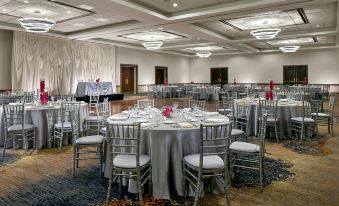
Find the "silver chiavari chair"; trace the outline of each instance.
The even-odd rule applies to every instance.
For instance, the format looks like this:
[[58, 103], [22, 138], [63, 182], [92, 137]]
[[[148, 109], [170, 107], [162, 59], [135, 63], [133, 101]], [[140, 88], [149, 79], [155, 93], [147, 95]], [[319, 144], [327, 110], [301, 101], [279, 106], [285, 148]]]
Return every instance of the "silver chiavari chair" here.
[[[279, 141], [279, 137], [278, 133], [279, 129], [279, 120], [277, 114], [278, 103], [278, 99], [276, 100], [265, 100], [259, 99], [259, 114], [265, 114], [267, 117], [267, 126], [269, 127], [273, 127], [275, 135], [277, 141]], [[260, 122], [261, 115], [260, 115], [258, 123], [259, 123], [258, 128], [260, 128], [261, 128], [261, 124], [260, 126], [261, 120]], [[259, 129], [259, 132], [262, 130]], [[259, 136], [261, 134], [258, 134], [258, 135]]]
[[143, 108], [152, 107], [153, 109], [154, 105], [154, 99], [152, 100], [137, 100], [138, 109], [139, 108]]
[[[104, 137], [100, 135], [85, 136], [81, 137], [79, 127], [80, 129], [80, 124], [78, 116], [78, 114], [75, 109], [70, 112], [71, 118], [72, 135], [73, 139], [72, 141], [73, 143], [73, 163], [72, 176], [75, 177], [76, 175], [76, 170], [79, 166], [79, 161], [82, 160], [99, 160], [100, 168], [100, 176], [102, 175], [103, 163], [103, 145]], [[93, 147], [96, 149], [94, 150], [88, 150], [88, 147]], [[94, 156], [89, 156], [89, 154], [94, 154]], [[86, 148], [87, 149], [82, 149], [82, 148]], [[80, 155], [82, 156], [84, 157], [80, 157]]]
[[107, 197], [107, 204], [109, 203], [111, 196], [112, 189], [112, 185], [118, 178], [120, 183], [119, 188], [121, 193], [122, 178], [134, 179], [137, 183], [137, 188], [139, 197], [139, 201], [143, 201], [142, 191], [143, 191], [142, 187], [148, 180], [149, 188], [152, 188], [151, 184], [152, 178], [151, 159], [149, 155], [141, 154], [140, 145], [141, 138], [140, 135], [140, 123], [136, 124], [113, 124], [107, 123], [106, 125], [107, 131], [108, 151], [110, 155], [110, 163], [112, 163], [112, 170], [110, 174], [108, 190]]
[[334, 108], [336, 100], [337, 99], [333, 96], [330, 96], [329, 100], [329, 104], [328, 107], [327, 112], [323, 113], [319, 113], [317, 114], [313, 112], [312, 114], [311, 114], [313, 118], [316, 116], [317, 116], [317, 125], [320, 126], [326, 126], [328, 127], [328, 131], [329, 135], [331, 133], [333, 137], [334, 135], [334, 129], [333, 125], [334, 117], [333, 119], [334, 112]]
[[36, 147], [35, 130], [35, 126], [31, 124], [26, 124], [25, 121], [25, 106], [24, 104], [20, 104], [18, 105], [4, 105], [3, 108], [5, 120], [5, 133], [4, 144], [3, 155], [5, 155], [5, 153], [8, 141], [12, 140], [14, 144], [18, 141], [22, 141], [24, 149], [25, 149], [25, 154], [27, 153], [29, 145], [29, 141], [33, 139], [33, 149], [37, 148]]
[[96, 116], [88, 116], [85, 120], [85, 127], [86, 133], [87, 135], [100, 134], [104, 134], [105, 132], [105, 122], [107, 118], [111, 115], [111, 106], [108, 100], [108, 97], [103, 99], [105, 100], [101, 103], [97, 104], [96, 109]]
[[[318, 135], [317, 126], [318, 109], [319, 109], [320, 102], [316, 100], [310, 100], [310, 96], [306, 95], [304, 95], [302, 99], [302, 112], [301, 116], [296, 117], [292, 117], [289, 122], [290, 124], [290, 135], [291, 137], [294, 132], [295, 135], [300, 137], [300, 141], [302, 141], [307, 136], [307, 132], [310, 131], [317, 136]], [[315, 114], [312, 118], [312, 113], [316, 113]]]
[[199, 109], [204, 111], [205, 109], [205, 101], [203, 100], [189, 100], [189, 104], [188, 107], [191, 108], [198, 107]]
[[232, 118], [234, 122], [234, 128], [232, 129], [231, 136], [234, 138], [239, 138], [243, 137], [247, 138], [249, 134], [249, 124], [250, 110], [251, 108], [249, 104], [245, 104], [239, 103], [234, 106], [233, 118], [232, 116]]
[[235, 176], [234, 175], [234, 168], [238, 168], [254, 170], [259, 170], [260, 178], [260, 191], [263, 191], [264, 181], [264, 177], [265, 147], [266, 125], [266, 119], [267, 119], [266, 115], [262, 115], [261, 120], [260, 134], [258, 139], [259, 143], [258, 145], [256, 144], [246, 142], [234, 141], [230, 144], [229, 149], [230, 167], [231, 177]]
[[97, 104], [98, 106], [99, 102], [100, 95], [90, 95], [89, 106], [88, 104], [89, 108], [88, 106], [90, 116], [94, 115], [92, 116], [94, 116], [98, 115], [96, 113]]
[[56, 146], [56, 140], [59, 140], [59, 150], [60, 152], [62, 147], [64, 136], [67, 135], [67, 136], [72, 133], [71, 117], [71, 113], [73, 110], [76, 114], [78, 119], [78, 122], [80, 122], [80, 102], [62, 102], [61, 107], [61, 113], [59, 117], [57, 117], [57, 119], [58, 123], [54, 124], [54, 130], [53, 134], [54, 146]]
[[[217, 180], [224, 185], [226, 202], [230, 206], [229, 191], [229, 182], [228, 159], [228, 149], [230, 138], [232, 126], [231, 124], [206, 125], [200, 124], [200, 141], [199, 153], [197, 154], [188, 155], [183, 158], [183, 184], [184, 196], [186, 196], [187, 188], [189, 184], [193, 186], [195, 190], [195, 198], [194, 205], [196, 206], [198, 203], [199, 195], [202, 185], [201, 185], [204, 179], [211, 179], [213, 182]], [[211, 190], [214, 184], [211, 184]]]
[[70, 101], [68, 102], [75, 100], [75, 98], [74, 94], [72, 94], [68, 95], [70, 94], [65, 95], [67, 94], [62, 94], [61, 96], [61, 100], [64, 101]]

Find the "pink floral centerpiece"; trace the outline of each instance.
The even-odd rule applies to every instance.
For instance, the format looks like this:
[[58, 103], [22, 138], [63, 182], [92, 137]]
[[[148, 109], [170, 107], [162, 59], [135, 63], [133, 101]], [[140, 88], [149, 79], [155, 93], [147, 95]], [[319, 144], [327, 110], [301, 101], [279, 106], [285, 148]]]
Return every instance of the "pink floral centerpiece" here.
[[165, 108], [162, 113], [164, 117], [169, 118], [173, 112], [173, 108], [170, 106], [169, 106]]
[[274, 83], [272, 79], [269, 83], [269, 89], [266, 91], [265, 95], [265, 99], [268, 100], [273, 100], [273, 95]]
[[42, 79], [40, 81], [40, 103], [43, 104], [47, 104], [48, 102], [48, 91], [45, 91], [45, 81], [46, 80]]

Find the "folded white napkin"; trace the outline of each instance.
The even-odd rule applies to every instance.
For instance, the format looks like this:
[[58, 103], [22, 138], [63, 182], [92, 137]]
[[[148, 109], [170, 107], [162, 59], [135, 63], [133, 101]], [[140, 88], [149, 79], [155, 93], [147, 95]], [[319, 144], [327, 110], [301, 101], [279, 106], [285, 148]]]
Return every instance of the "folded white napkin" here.
[[127, 116], [123, 116], [113, 115], [115, 116], [111, 116], [110, 115], [109, 120], [114, 120], [112, 121], [117, 120], [126, 120], [129, 118]]
[[146, 128], [151, 126], [153, 124], [149, 123], [142, 123], [140, 124], [141, 128]]
[[191, 128], [194, 126], [190, 123], [178, 123], [178, 126], [181, 128]]
[[205, 122], [212, 123], [222, 123], [226, 121], [225, 119], [220, 119], [212, 118], [208, 118], [208, 120], [207, 118]]
[[208, 116], [218, 115], [220, 113], [216, 112], [206, 112], [205, 114]]

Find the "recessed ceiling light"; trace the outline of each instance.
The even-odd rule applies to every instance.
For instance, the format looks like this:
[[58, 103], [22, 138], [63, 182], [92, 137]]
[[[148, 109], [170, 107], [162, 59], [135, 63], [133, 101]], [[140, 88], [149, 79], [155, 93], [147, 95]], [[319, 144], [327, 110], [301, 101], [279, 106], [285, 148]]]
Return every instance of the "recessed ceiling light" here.
[[96, 21], [103, 22], [107, 22], [108, 20], [109, 19], [102, 18], [99, 18], [95, 19]]
[[5, 9], [2, 9], [3, 12], [7, 12], [9, 10]]
[[73, 13], [71, 11], [67, 11], [68, 15], [69, 14]]
[[87, 10], [93, 10], [94, 8], [94, 7], [87, 5], [79, 5], [78, 8], [81, 8]]
[[177, 7], [178, 5], [178, 3], [173, 3], [173, 7]]
[[320, 25], [316, 25], [316, 27], [320, 27]]
[[23, 2], [27, 4], [28, 3], [30, 2], [26, 0], [24, 1]]

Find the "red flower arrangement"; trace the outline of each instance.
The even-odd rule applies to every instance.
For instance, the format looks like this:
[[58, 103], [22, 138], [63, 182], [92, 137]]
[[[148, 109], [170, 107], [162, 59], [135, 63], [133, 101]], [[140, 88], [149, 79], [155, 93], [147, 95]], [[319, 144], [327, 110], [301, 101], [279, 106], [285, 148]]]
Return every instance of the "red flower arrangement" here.
[[96, 82], [99, 83], [100, 82], [100, 78], [96, 79]]
[[43, 104], [47, 104], [48, 102], [48, 91], [45, 92], [45, 81], [46, 80], [42, 79], [40, 81], [40, 103]]
[[169, 106], [165, 108], [162, 113], [164, 117], [168, 118], [172, 115], [170, 114], [173, 113], [173, 108]]
[[265, 99], [268, 100], [273, 100], [273, 95], [274, 83], [272, 79], [269, 83], [269, 90], [266, 91], [265, 95]]

